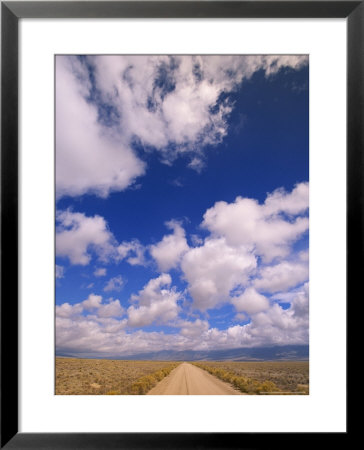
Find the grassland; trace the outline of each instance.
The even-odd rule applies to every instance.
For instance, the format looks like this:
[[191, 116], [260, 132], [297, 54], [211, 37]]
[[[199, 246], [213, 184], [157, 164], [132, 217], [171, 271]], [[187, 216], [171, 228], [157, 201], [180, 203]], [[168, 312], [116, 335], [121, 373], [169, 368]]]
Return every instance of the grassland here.
[[265, 362], [215, 362], [205, 361], [196, 363], [192, 363], [222, 380], [231, 384], [242, 392], [249, 394], [272, 394], [276, 393], [291, 394], [309, 394], [309, 363], [306, 361], [299, 361], [285, 362], [281, 361]]
[[[56, 358], [56, 395], [144, 395], [175, 368], [180, 362], [162, 361], [130, 361], [68, 358]], [[192, 363], [247, 394], [309, 394], [309, 363], [305, 361], [300, 361], [285, 362], [281, 361], [265, 362], [232, 362], [202, 361]]]
[[93, 359], [56, 358], [56, 382], [55, 391], [56, 395], [143, 395], [173, 370], [179, 363], [168, 361], [128, 361]]

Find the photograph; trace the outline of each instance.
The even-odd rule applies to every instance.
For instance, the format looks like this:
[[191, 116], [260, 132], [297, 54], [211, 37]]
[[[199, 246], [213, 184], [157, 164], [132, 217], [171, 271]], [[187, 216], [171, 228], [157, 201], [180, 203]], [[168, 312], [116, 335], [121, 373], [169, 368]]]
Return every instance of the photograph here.
[[307, 54], [153, 54], [143, 55], [91, 54], [58, 54], [54, 56], [55, 134], [55, 276], [55, 395], [309, 395], [309, 58]]

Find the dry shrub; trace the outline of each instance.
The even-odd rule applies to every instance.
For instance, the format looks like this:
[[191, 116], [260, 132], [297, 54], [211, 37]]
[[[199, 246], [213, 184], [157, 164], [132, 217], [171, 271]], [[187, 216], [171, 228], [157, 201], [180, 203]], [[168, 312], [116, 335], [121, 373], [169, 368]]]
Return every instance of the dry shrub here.
[[269, 381], [265, 381], [262, 383], [256, 380], [249, 378], [238, 376], [232, 372], [227, 371], [223, 369], [214, 367], [203, 363], [193, 363], [193, 364], [215, 376], [225, 382], [229, 383], [239, 390], [244, 393], [251, 394], [262, 394], [268, 392], [277, 392], [278, 390], [277, 386], [273, 382]]
[[259, 361], [255, 362], [215, 361], [204, 361], [195, 364], [213, 375], [231, 384], [242, 392], [249, 393], [267, 394], [278, 392], [284, 394], [309, 394], [309, 365], [308, 361]]
[[167, 375], [175, 368], [177, 367], [179, 363], [174, 363], [150, 375], [144, 376], [131, 386], [130, 394], [134, 395], [141, 395], [145, 394]]
[[144, 394], [155, 384], [169, 374], [172, 369], [176, 367], [178, 363], [167, 361], [134, 361], [112, 360], [80, 359], [72, 358], [56, 358], [56, 395], [135, 395]]

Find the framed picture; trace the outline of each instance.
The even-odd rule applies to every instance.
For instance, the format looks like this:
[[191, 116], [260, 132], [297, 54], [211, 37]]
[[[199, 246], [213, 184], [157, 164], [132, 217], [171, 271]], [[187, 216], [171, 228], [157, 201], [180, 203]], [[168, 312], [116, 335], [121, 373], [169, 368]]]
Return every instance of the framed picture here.
[[362, 223], [363, 5], [361, 1], [209, 2], [2, 2], [1, 294], [1, 446], [5, 448], [246, 448], [263, 446], [275, 439], [288, 446], [299, 432], [304, 441], [330, 432], [347, 439], [346, 303], [356, 294], [362, 268]]

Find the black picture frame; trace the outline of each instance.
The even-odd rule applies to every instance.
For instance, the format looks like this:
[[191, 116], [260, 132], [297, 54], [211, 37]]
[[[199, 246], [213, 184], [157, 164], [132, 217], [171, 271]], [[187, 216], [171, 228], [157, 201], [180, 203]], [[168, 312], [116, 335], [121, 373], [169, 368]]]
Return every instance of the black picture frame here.
[[[296, 443], [307, 444], [311, 438], [315, 438], [315, 445], [327, 444], [327, 433], [303, 433], [298, 437], [296, 433], [18, 433], [18, 292], [18, 181], [18, 23], [21, 18], [247, 18], [347, 18], [347, 300], [347, 305], [358, 293], [364, 267], [363, 260], [363, 190], [364, 108], [364, 1], [257, 1], [97, 1], [89, 2], [75, 1], [33, 2], [9, 1], [1, 2], [1, 160], [1, 369], [1, 448], [12, 449], [150, 449], [255, 448], [271, 448], [273, 442], [281, 447], [290, 447]], [[332, 433], [337, 444], [349, 438], [349, 424], [346, 433]]]

